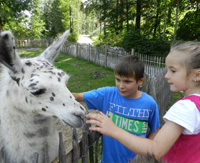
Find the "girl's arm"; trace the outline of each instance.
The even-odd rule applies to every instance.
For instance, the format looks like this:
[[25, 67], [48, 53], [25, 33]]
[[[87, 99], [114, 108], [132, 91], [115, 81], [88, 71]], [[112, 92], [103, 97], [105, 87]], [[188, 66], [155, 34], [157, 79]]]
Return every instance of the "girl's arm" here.
[[156, 159], [159, 159], [166, 154], [178, 138], [183, 130], [183, 127], [178, 125], [177, 124], [170, 121], [167, 121], [166, 123], [160, 130], [153, 140], [145, 138], [143, 138], [133, 135], [118, 127], [113, 123], [111, 119], [109, 119], [106, 115], [101, 112], [99, 114], [95, 114], [91, 113], [86, 116], [90, 119], [85, 122], [96, 126], [91, 127], [90, 130], [99, 132], [110, 137], [112, 137], [120, 142], [135, 153], [145, 155], [149, 154], [154, 155]]
[[156, 135], [159, 131], [161, 129], [157, 128], [155, 133], [151, 131], [150, 132], [149, 136], [147, 137], [152, 140], [153, 140]]

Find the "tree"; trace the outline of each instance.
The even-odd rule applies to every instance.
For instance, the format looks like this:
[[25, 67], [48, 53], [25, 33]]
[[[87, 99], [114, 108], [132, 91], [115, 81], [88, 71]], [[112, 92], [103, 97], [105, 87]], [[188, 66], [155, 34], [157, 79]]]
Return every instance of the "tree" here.
[[179, 26], [180, 26], [178, 30], [177, 31], [177, 38], [183, 40], [188, 40], [186, 41], [193, 40], [200, 40], [200, 30], [199, 26], [200, 20], [200, 11], [198, 10], [194, 11], [191, 11], [187, 12], [187, 13], [181, 21], [180, 19]]
[[[80, 14], [77, 14], [77, 8], [79, 8], [81, 3], [81, 0], [45, 0], [44, 2], [44, 6], [43, 11], [44, 9], [43, 21], [45, 22], [45, 26], [46, 32], [45, 30], [45, 35], [55, 38], [56, 37], [61, 33], [62, 33], [67, 29], [72, 29], [70, 30], [76, 33], [78, 31], [77, 27], [77, 23], [82, 21], [80, 20]], [[80, 25], [82, 23], [79, 23], [79, 27]]]
[[41, 18], [43, 14], [43, 11], [41, 10], [41, 6], [38, 0], [38, 3], [35, 3], [31, 12], [31, 15], [28, 28], [29, 30], [29, 36], [32, 36], [34, 38], [40, 38], [42, 35], [42, 33], [45, 29], [44, 23], [42, 19]]
[[4, 25], [12, 21], [20, 21], [21, 17], [23, 13], [22, 11], [28, 10], [29, 11], [30, 11], [34, 4], [34, 1], [36, 0], [17, 0], [13, 1], [9, 0], [0, 0], [0, 31], [3, 30]]
[[[64, 24], [63, 20], [64, 14], [62, 10], [64, 7], [68, 9], [66, 10], [69, 10], [69, 6], [70, 5], [66, 6], [67, 5], [62, 3], [62, 0], [56, 0], [52, 1], [50, 0], [46, 0], [44, 3], [44, 13], [43, 20], [45, 23], [45, 30], [46, 28], [45, 34], [46, 36], [55, 38], [58, 34], [63, 32], [65, 31]], [[59, 7], [63, 5], [63, 7], [61, 8]], [[69, 23], [69, 20], [68, 21]]]

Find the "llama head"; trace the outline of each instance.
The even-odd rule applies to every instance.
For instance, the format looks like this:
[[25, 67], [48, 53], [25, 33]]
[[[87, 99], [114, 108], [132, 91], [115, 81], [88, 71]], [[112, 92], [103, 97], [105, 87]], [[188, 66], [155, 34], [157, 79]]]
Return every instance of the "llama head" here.
[[[9, 81], [8, 80], [9, 86], [7, 87], [12, 87], [15, 91], [15, 95], [9, 94], [10, 101], [14, 98], [15, 107], [22, 113], [29, 112], [36, 114], [34, 115], [54, 116], [58, 117], [64, 124], [67, 124], [73, 127], [79, 127], [83, 124], [85, 117], [86, 110], [81, 104], [77, 102], [71, 93], [66, 86], [69, 76], [63, 71], [53, 66], [52, 64], [59, 52], [68, 35], [70, 34], [68, 29], [61, 37], [45, 50], [42, 54], [37, 57], [33, 58], [27, 58], [21, 59], [17, 53], [15, 49], [14, 38], [11, 32], [7, 31], [0, 33], [0, 62], [2, 66], [4, 73], [7, 74]], [[16, 98], [16, 96], [20, 96], [20, 98]]]

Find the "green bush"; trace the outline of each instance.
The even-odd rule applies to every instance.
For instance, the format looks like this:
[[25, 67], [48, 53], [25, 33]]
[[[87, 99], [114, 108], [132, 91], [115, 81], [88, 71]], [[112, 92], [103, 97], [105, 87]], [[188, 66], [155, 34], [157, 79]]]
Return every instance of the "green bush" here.
[[70, 33], [69, 37], [67, 39], [68, 41], [73, 42], [77, 42], [78, 40], [78, 36], [77, 32], [73, 31], [73, 33]]
[[123, 36], [119, 34], [118, 36], [116, 33], [112, 33], [110, 32], [106, 34], [106, 36], [103, 35], [105, 34], [99, 34], [98, 37], [93, 37], [92, 40], [94, 41], [94, 45], [97, 46], [103, 45], [104, 44], [112, 46], [118, 46], [121, 41], [121, 39]]
[[128, 51], [129, 51], [132, 49], [134, 49], [135, 52], [147, 55], [156, 56], [166, 56], [168, 53], [170, 49], [170, 42], [160, 40], [156, 39], [147, 39], [143, 36], [138, 31], [134, 31], [134, 32], [127, 33], [127, 34], [124, 38], [121, 43], [121, 46]]
[[153, 56], [159, 56], [166, 57], [170, 49], [170, 42], [157, 39], [148, 39], [144, 37], [146, 36], [141, 35], [139, 31], [133, 31], [123, 35], [125, 34], [118, 34], [118, 35], [115, 33], [107, 33], [107, 35], [105, 37], [103, 34], [99, 34], [97, 38], [96, 36], [94, 40], [93, 38], [94, 44], [96, 46], [101, 46], [102, 44], [106, 44], [106, 45], [122, 47], [127, 51], [131, 51], [131, 49], [134, 49], [135, 52], [142, 54]]

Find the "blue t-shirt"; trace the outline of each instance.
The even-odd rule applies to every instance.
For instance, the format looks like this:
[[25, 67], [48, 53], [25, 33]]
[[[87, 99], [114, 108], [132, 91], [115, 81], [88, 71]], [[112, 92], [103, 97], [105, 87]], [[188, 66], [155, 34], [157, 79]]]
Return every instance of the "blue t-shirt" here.
[[[132, 134], [142, 137], [146, 137], [148, 126], [152, 132], [156, 132], [156, 128], [160, 128], [159, 119], [159, 114], [158, 107], [154, 99], [150, 96], [144, 92], [142, 92], [142, 96], [136, 99], [132, 99], [125, 97], [121, 96], [117, 88], [115, 87], [103, 87], [105, 88], [100, 88], [96, 90], [92, 90], [88, 92], [84, 92], [83, 96], [86, 103], [88, 109], [96, 109], [103, 112], [105, 114], [110, 118], [111, 118], [116, 125], [121, 128]], [[103, 150], [101, 162], [104, 163], [126, 163], [130, 161], [135, 157], [135, 153], [134, 153], [116, 140], [110, 137], [103, 135]]]

